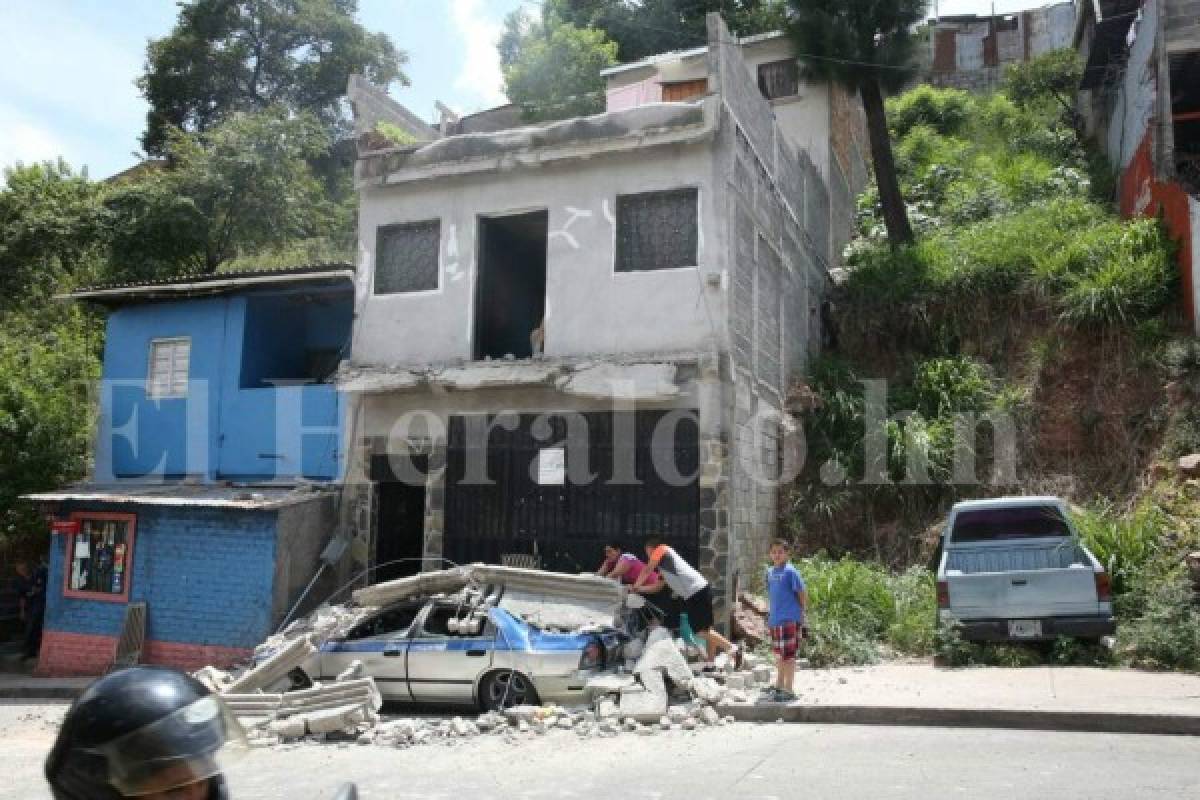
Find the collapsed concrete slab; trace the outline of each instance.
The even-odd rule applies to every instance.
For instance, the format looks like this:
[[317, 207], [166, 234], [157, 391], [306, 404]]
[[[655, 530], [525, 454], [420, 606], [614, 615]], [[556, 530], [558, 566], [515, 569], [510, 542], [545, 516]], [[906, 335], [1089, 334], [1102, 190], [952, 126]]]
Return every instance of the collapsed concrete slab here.
[[305, 636], [290, 641], [265, 661], [235, 679], [225, 687], [224, 691], [228, 693], [242, 693], [269, 687], [287, 678], [290, 673], [317, 651], [309, 637]]
[[572, 575], [517, 568], [476, 564], [470, 566], [425, 573], [360, 589], [353, 594], [354, 601], [363, 606], [376, 607], [385, 606], [408, 598], [460, 591], [470, 586], [482, 589], [493, 587], [499, 590], [499, 607], [524, 620], [544, 629], [576, 630], [589, 627], [603, 628], [617, 625], [627, 591], [620, 583], [593, 575]]

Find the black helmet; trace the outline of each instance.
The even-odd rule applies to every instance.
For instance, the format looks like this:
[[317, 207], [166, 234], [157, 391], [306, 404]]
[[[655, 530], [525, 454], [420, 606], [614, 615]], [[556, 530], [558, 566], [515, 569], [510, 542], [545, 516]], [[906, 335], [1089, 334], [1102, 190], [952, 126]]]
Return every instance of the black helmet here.
[[158, 667], [133, 667], [109, 674], [92, 683], [69, 709], [44, 769], [55, 800], [116, 800], [154, 793], [209, 780], [208, 800], [224, 800], [228, 797], [216, 756], [228, 740], [241, 738], [241, 730], [220, 699], [194, 678], [174, 670]]

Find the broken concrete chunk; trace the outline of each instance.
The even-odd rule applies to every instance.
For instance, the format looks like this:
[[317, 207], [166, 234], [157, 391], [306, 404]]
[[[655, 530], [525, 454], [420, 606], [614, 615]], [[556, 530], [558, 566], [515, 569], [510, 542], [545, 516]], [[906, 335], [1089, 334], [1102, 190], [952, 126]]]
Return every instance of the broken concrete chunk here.
[[306, 725], [310, 734], [317, 734], [339, 732], [360, 722], [365, 719], [365, 711], [361, 705], [353, 705], [313, 712], [303, 715], [299, 715]]
[[634, 673], [640, 677], [649, 671], [663, 671], [678, 686], [686, 688], [691, 684], [693, 676], [690, 667], [670, 638], [661, 638], [649, 644], [634, 669]]
[[705, 724], [711, 726], [717, 725], [720, 721], [720, 717], [717, 711], [711, 707], [703, 707], [697, 714], [698, 719]]
[[246, 692], [266, 688], [287, 678], [290, 673], [317, 651], [309, 638], [305, 636], [287, 643], [280, 650], [257, 666], [240, 676], [225, 687], [223, 691], [231, 693]]
[[694, 679], [689, 687], [693, 695], [699, 700], [709, 704], [716, 704], [722, 701], [725, 694], [725, 690], [711, 678], [702, 676]]

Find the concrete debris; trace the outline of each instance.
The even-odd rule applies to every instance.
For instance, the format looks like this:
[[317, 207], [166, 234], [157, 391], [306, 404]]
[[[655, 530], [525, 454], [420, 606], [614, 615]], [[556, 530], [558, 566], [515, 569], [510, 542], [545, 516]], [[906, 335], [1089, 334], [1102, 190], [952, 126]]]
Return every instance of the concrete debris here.
[[317, 651], [309, 637], [304, 636], [287, 643], [263, 662], [231, 681], [222, 691], [232, 693], [239, 693], [252, 691], [269, 687], [287, 678], [290, 673], [297, 668], [310, 656]]
[[650, 670], [661, 671], [678, 687], [688, 689], [693, 679], [692, 671], [673, 640], [669, 638], [660, 638], [647, 646], [634, 669], [634, 674], [641, 677]]

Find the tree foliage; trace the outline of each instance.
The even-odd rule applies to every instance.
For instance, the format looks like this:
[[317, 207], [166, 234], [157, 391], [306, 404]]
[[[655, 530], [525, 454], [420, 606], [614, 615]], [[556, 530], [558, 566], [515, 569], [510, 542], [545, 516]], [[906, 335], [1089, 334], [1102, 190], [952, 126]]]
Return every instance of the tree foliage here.
[[332, 131], [345, 125], [343, 96], [350, 73], [359, 73], [378, 85], [408, 81], [401, 69], [407, 58], [383, 33], [370, 33], [355, 20], [358, 0], [194, 0], [182, 4], [176, 26], [168, 36], [149, 42], [144, 74], [137, 83], [150, 106], [142, 144], [148, 153], [159, 155], [169, 151], [171, 129], [202, 133], [235, 113], [281, 106], [293, 112], [310, 112]]
[[0, 186], [0, 308], [18, 305], [26, 294], [36, 288], [44, 291], [53, 288], [65, 272], [74, 272], [98, 249], [105, 237], [106, 216], [98, 201], [99, 187], [61, 161], [27, 165], [19, 164], [4, 171], [4, 182]]
[[1005, 73], [1004, 92], [1020, 108], [1035, 108], [1040, 104], [1054, 104], [1069, 122], [1081, 141], [1083, 135], [1082, 120], [1076, 108], [1075, 99], [1084, 71], [1084, 63], [1078, 52], [1072, 48], [1065, 48], [1046, 53], [1028, 62], [1010, 65]]
[[112, 232], [112, 257], [117, 273], [126, 278], [150, 277], [184, 269], [211, 272], [240, 254], [287, 246], [299, 240], [341, 234], [348, 223], [328, 197], [312, 166], [312, 160], [330, 148], [329, 134], [316, 117], [306, 114], [295, 116], [279, 107], [256, 113], [239, 113], [202, 135], [172, 132], [166, 145], [171, 167], [154, 173], [139, 182], [118, 187], [107, 199], [107, 205], [119, 221]]
[[[616, 63], [617, 45], [606, 38], [603, 31], [579, 27], [552, 18], [545, 22], [534, 22], [526, 17], [510, 16], [510, 22], [522, 37], [520, 46], [514, 48], [515, 59], [503, 68], [508, 98], [520, 107], [524, 118], [531, 121], [565, 118], [602, 112], [604, 108], [604, 78], [600, 75], [601, 70]], [[513, 39], [507, 39], [501, 45], [502, 49]]]
[[897, 179], [883, 100], [884, 91], [900, 88], [912, 74], [913, 28], [924, 17], [928, 0], [789, 0], [788, 31], [812, 77], [836, 82], [861, 95], [866, 114], [876, 179], [891, 245], [897, 247], [912, 241], [913, 234]]
[[94, 417], [89, 402], [89, 389], [99, 377], [98, 351], [102, 341], [102, 323], [77, 307], [56, 303], [0, 315], [0, 537], [34, 536], [45, 530], [33, 507], [18, 498], [23, 493], [48, 490], [83, 477], [86, 471]]
[[740, 36], [782, 29], [785, 19], [785, 6], [783, 0], [642, 0], [636, 3], [625, 0], [547, 0], [543, 5], [543, 22], [552, 18], [579, 28], [593, 28], [604, 32], [608, 39], [616, 43], [618, 61], [625, 63], [660, 53], [703, 46], [707, 40], [705, 17], [710, 12], [720, 12], [732, 31]]

